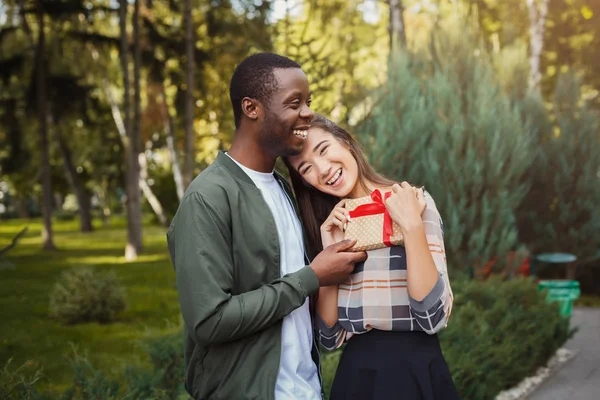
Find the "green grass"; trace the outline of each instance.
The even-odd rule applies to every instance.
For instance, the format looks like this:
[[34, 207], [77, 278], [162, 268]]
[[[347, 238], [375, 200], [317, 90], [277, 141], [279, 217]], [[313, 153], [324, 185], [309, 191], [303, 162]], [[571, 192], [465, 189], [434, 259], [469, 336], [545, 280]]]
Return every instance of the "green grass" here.
[[[0, 367], [13, 357], [13, 366], [29, 361], [42, 368], [45, 378], [42, 382], [42, 389], [63, 390], [71, 383], [72, 373], [66, 357], [72, 353], [71, 346], [76, 346], [79, 353], [87, 352], [90, 361], [99, 369], [116, 378], [122, 378], [125, 365], [148, 365], [147, 356], [141, 344], [143, 340], [177, 331], [180, 324], [180, 314], [175, 283], [175, 275], [168, 255], [164, 228], [145, 225], [143, 230], [144, 252], [135, 262], [126, 262], [124, 258], [126, 232], [124, 220], [113, 219], [110, 226], [104, 227], [96, 220], [94, 232], [85, 234], [79, 232], [77, 221], [54, 221], [56, 251], [42, 251], [41, 222], [21, 220], [0, 221], [0, 247], [7, 245], [12, 237], [25, 226], [29, 227], [28, 232], [6, 258], [16, 268], [0, 270]], [[114, 271], [127, 291], [128, 308], [117, 319], [115, 323], [105, 325], [94, 323], [66, 326], [50, 318], [48, 312], [49, 296], [55, 282], [63, 270], [91, 266], [102, 271]]]
[[584, 294], [574, 301], [573, 305], [577, 307], [591, 307], [600, 308], [600, 296], [596, 295], [586, 295]]

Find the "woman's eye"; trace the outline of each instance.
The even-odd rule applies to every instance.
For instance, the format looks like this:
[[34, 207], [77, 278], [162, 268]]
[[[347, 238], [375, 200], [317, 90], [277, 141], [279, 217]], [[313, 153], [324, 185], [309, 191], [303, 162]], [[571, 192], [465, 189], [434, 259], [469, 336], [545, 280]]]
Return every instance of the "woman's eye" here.
[[323, 146], [320, 151], [320, 155], [324, 155], [325, 154], [327, 149], [328, 149], [328, 146]]
[[305, 175], [309, 171], [311, 167], [309, 166], [305, 168], [304, 169], [302, 173], [302, 175]]

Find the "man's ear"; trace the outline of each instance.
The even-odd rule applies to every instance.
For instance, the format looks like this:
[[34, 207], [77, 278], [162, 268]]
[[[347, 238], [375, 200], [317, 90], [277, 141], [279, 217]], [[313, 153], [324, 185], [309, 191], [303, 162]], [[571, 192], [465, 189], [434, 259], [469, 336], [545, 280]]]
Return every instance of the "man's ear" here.
[[262, 104], [258, 100], [246, 97], [242, 99], [241, 105], [243, 113], [252, 120], [256, 121], [259, 117], [262, 111]]

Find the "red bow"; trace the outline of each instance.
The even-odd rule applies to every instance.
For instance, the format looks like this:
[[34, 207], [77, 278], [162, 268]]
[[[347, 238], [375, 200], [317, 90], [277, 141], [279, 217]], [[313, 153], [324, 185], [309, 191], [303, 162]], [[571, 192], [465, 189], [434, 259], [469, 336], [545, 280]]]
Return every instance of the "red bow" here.
[[355, 209], [349, 212], [350, 218], [360, 217], [381, 214], [383, 213], [384, 220], [383, 229], [383, 243], [390, 248], [392, 245], [390, 239], [393, 234], [393, 226], [391, 217], [385, 205], [384, 200], [390, 197], [392, 193], [386, 192], [383, 198], [379, 189], [375, 189], [370, 196], [374, 203], [369, 203], [357, 206]]

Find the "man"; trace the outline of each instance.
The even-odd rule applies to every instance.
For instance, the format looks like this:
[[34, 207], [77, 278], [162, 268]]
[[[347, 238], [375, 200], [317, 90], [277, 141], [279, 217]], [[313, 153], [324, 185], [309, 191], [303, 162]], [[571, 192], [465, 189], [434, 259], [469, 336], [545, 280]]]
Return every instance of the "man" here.
[[355, 243], [346, 241], [325, 249], [310, 264], [304, 251], [302, 231], [287, 182], [273, 171], [277, 157], [301, 153], [312, 116], [308, 80], [298, 64], [284, 57], [270, 53], [260, 53], [247, 58], [237, 67], [231, 80], [230, 91], [236, 126], [234, 140], [228, 153], [219, 153], [216, 161], [196, 178], [187, 190], [167, 234], [170, 255], [176, 271], [180, 304], [185, 322], [185, 387], [194, 399], [319, 399], [322, 395], [317, 351], [313, 334], [308, 297], [316, 294], [320, 286], [332, 285], [345, 280], [353, 270], [354, 264], [365, 259], [367, 254], [344, 252]]

